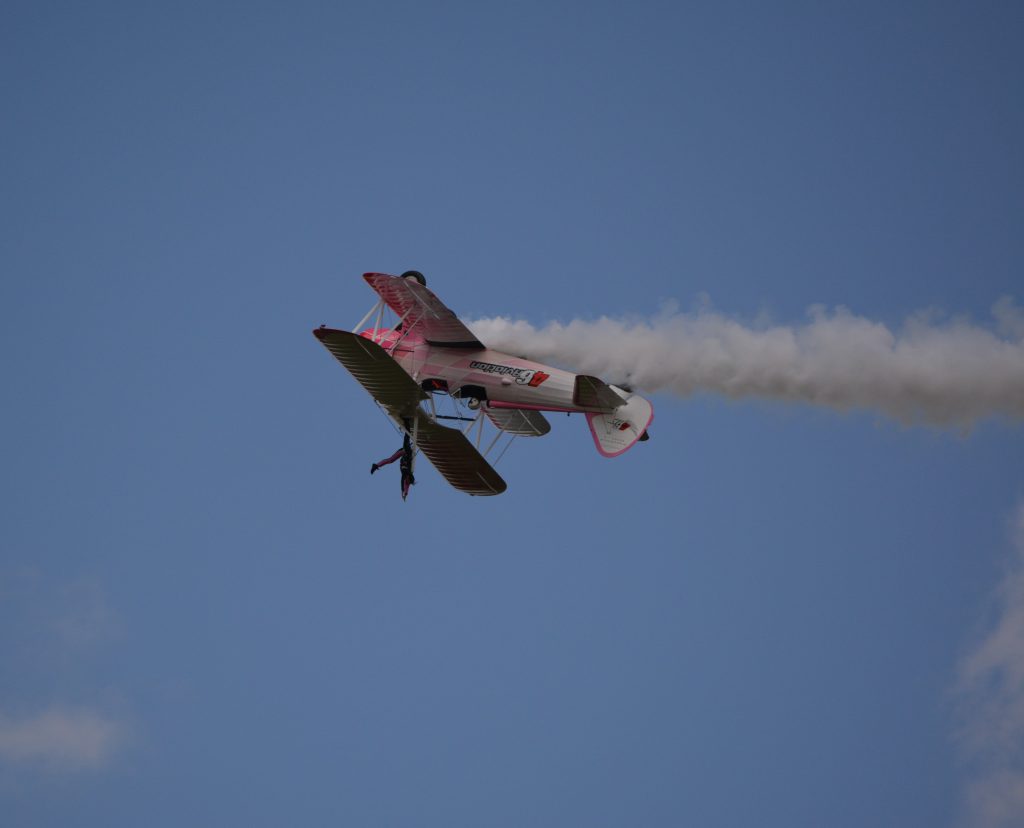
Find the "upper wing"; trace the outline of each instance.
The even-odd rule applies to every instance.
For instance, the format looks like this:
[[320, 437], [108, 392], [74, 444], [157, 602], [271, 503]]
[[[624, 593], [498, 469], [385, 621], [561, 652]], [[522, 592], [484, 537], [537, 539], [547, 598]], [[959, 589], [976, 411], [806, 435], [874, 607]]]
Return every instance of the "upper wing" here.
[[313, 331], [316, 337], [390, 415], [400, 421], [404, 417], [412, 416], [418, 405], [427, 395], [404, 369], [381, 347], [373, 341], [354, 333], [328, 328], [320, 328]]
[[419, 402], [427, 396], [419, 386], [383, 348], [365, 337], [337, 329], [320, 328], [313, 331], [314, 335], [359, 382], [402, 428], [413, 417], [416, 445], [453, 487], [473, 495], [496, 495], [506, 490], [506, 483], [469, 441], [461, 431], [438, 425], [419, 408]]
[[407, 329], [414, 326], [429, 344], [451, 347], [484, 348], [483, 344], [474, 335], [430, 290], [414, 279], [377, 273], [365, 273], [364, 278], [396, 314], [404, 318], [404, 325]]
[[439, 425], [428, 417], [423, 411], [419, 410], [416, 417], [415, 433], [416, 443], [422, 452], [453, 487], [468, 494], [486, 496], [500, 494], [506, 490], [507, 484], [460, 430]]

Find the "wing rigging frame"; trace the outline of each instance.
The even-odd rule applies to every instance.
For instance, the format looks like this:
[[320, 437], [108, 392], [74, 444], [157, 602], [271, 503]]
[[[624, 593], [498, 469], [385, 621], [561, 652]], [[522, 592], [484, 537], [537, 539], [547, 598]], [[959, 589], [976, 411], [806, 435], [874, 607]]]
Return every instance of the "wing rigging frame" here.
[[[433, 420], [452, 420], [467, 423], [462, 429], [462, 433], [470, 440], [474, 447], [485, 459], [489, 458], [503, 436], [508, 436], [508, 440], [501, 449], [496, 458], [491, 463], [492, 467], [497, 465], [519, 433], [510, 429], [503, 428], [495, 418], [495, 411], [488, 408], [486, 402], [479, 406], [472, 417], [465, 416], [459, 413], [452, 415], [438, 414], [433, 394], [428, 394], [427, 399], [430, 409], [428, 416]], [[486, 419], [491, 422], [496, 432], [485, 448], [481, 450], [481, 446], [484, 440], [485, 424]], [[468, 404], [457, 395], [447, 394], [457, 412], [464, 411], [463, 406], [472, 412]]]
[[[507, 486], [494, 468], [518, 436], [540, 436], [550, 431], [550, 425], [539, 412], [470, 403], [455, 394], [448, 394], [457, 413], [451, 416], [438, 414], [433, 392], [429, 393], [396, 361], [394, 354], [413, 330], [429, 344], [451, 348], [484, 348], [482, 342], [430, 291], [416, 280], [370, 272], [363, 277], [380, 297], [350, 332], [322, 327], [313, 333], [361, 385], [400, 434], [408, 435], [413, 447], [413, 465], [420, 451], [453, 487], [474, 495], [499, 495]], [[486, 419], [496, 432], [483, 449]], [[388, 328], [384, 327], [385, 308], [399, 318]], [[468, 425], [454, 428], [440, 424], [439, 420], [454, 420]], [[372, 318], [374, 324], [365, 337], [359, 333]], [[496, 452], [493, 462], [487, 459]]]
[[[378, 344], [380, 333], [383, 329], [383, 317], [385, 308], [389, 307], [382, 297], [374, 305], [366, 314], [352, 329], [356, 333], [376, 314], [375, 322], [372, 331], [372, 340]], [[393, 325], [391, 330], [397, 330], [401, 334], [384, 350], [392, 357], [400, 344], [419, 322], [419, 317], [408, 326], [404, 325], [405, 321], [414, 308], [411, 307], [401, 315]]]
[[[417, 452], [422, 452], [443, 477], [455, 488], [473, 495], [493, 495], [502, 493], [508, 486], [486, 458], [497, 439], [481, 454], [479, 432], [475, 446], [467, 437], [469, 429], [478, 420], [482, 434], [483, 412], [464, 430], [441, 425], [437, 420], [433, 400], [379, 343], [354, 333], [322, 327], [313, 331], [314, 335], [366, 390], [389, 419], [402, 433], [408, 435], [414, 447], [413, 463]], [[430, 411], [422, 406], [423, 401], [430, 399]]]
[[[482, 405], [473, 417], [454, 415], [438, 415], [433, 394], [426, 394], [430, 409], [429, 417], [435, 422], [439, 419], [451, 419], [469, 423], [461, 432], [468, 437], [475, 427], [476, 435], [473, 445], [483, 458], [487, 459], [503, 435], [508, 435], [509, 439], [491, 465], [496, 466], [517, 436], [523, 433], [540, 435], [546, 433], [551, 428], [541, 416], [542, 427], [535, 425], [528, 431], [518, 432], [502, 425], [502, 420], [511, 420], [513, 413], [525, 418], [528, 412], [516, 411], [485, 410]], [[369, 277], [381, 274], [366, 274], [366, 279], [381, 297], [352, 329], [357, 333], [373, 316], [372, 341], [377, 342], [383, 326], [385, 308], [396, 311]], [[417, 305], [410, 305], [389, 329], [396, 330], [401, 326], [399, 337], [383, 349], [392, 357], [400, 344], [428, 312], [426, 306], [421, 306], [421, 312], [409, 325], [404, 324]], [[497, 431], [484, 450], [480, 449], [483, 438], [485, 413]], [[375, 398], [377, 405], [400, 433], [408, 433], [407, 429], [391, 415]], [[461, 399], [454, 395], [449, 395], [458, 409]], [[415, 434], [410, 435], [418, 455], [419, 450]], [[414, 422], [414, 432], [418, 425], [419, 417]], [[390, 276], [386, 279], [400, 278]]]

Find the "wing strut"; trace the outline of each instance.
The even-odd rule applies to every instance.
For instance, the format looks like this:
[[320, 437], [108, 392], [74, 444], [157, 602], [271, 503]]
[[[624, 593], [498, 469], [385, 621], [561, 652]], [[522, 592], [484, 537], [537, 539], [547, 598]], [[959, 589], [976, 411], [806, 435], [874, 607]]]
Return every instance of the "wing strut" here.
[[380, 299], [352, 329], [355, 332], [359, 332], [361, 328], [365, 325], [374, 313], [378, 313], [378, 322], [375, 326], [374, 332], [376, 338], [376, 332], [379, 326], [385, 304], [384, 300]]
[[500, 462], [505, 453], [514, 441], [518, 435], [512, 434], [509, 440], [504, 447], [498, 456], [494, 461], [492, 465], [495, 466]]
[[414, 451], [410, 462], [410, 473], [414, 473], [415, 461], [418, 450], [418, 437], [419, 417], [415, 417], [413, 420], [412, 441], [417, 450]]

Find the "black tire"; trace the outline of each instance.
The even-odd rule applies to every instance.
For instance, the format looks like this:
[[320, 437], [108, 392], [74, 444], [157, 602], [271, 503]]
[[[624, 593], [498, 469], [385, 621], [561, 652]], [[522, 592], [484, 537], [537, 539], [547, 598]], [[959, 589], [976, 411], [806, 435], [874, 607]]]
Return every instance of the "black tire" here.
[[426, 280], [424, 276], [420, 271], [410, 270], [403, 273], [402, 276], [404, 278], [408, 278], [410, 277], [416, 279], [421, 285], [426, 286]]

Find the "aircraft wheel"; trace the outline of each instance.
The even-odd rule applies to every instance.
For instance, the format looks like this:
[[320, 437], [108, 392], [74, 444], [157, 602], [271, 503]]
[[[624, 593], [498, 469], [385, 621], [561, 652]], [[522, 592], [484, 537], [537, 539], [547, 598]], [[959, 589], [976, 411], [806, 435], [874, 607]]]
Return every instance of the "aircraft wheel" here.
[[424, 276], [420, 271], [410, 270], [403, 273], [402, 276], [404, 278], [413, 278], [417, 280], [421, 285], [426, 286], [426, 280]]

